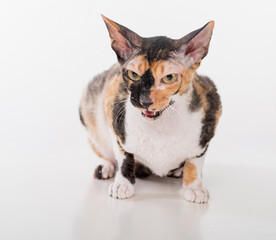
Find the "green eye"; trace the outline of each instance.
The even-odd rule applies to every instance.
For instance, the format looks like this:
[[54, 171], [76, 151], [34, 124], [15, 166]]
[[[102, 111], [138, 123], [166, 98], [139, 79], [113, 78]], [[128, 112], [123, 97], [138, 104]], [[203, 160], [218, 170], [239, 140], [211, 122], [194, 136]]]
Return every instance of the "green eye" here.
[[136, 73], [130, 70], [128, 70], [127, 73], [128, 77], [132, 80], [135, 81], [139, 81], [140, 80], [140, 76]]
[[176, 74], [168, 74], [168, 75], [162, 78], [162, 81], [167, 84], [171, 84], [177, 81], [178, 75]]

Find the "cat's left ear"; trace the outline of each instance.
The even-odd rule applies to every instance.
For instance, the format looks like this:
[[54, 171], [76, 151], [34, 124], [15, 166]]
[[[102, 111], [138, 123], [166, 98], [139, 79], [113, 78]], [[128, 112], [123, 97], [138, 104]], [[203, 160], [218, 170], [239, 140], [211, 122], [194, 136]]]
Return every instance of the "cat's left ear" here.
[[184, 60], [188, 67], [192, 67], [194, 65], [199, 65], [202, 59], [207, 55], [212, 34], [214, 26], [214, 21], [211, 21], [201, 28], [190, 33], [182, 38], [178, 40], [179, 47], [178, 52], [183, 56], [182, 54], [184, 54]]
[[111, 41], [111, 44], [112, 48], [115, 52], [118, 58], [119, 62], [123, 62], [129, 58], [135, 50], [139, 50], [140, 47], [142, 42], [142, 37], [135, 33], [129, 29], [113, 21], [102, 15], [101, 15], [105, 23], [108, 30]]

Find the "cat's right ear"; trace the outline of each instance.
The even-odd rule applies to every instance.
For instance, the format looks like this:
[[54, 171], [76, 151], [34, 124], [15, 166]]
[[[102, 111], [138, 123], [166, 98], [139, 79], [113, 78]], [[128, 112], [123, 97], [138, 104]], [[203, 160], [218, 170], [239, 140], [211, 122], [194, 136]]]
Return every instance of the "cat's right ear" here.
[[139, 46], [140, 47], [142, 42], [142, 38], [140, 36], [129, 29], [113, 21], [102, 15], [101, 16], [105, 23], [108, 30], [111, 41], [111, 45], [117, 56], [119, 62], [123, 62], [129, 58], [135, 50], [139, 50]]

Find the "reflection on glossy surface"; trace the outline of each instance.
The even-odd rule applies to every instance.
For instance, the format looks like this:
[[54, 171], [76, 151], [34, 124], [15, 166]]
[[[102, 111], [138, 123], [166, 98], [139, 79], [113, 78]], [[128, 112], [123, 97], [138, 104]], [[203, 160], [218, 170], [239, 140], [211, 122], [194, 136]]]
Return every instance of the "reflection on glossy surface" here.
[[126, 200], [117, 200], [112, 198], [107, 195], [107, 188], [111, 181], [104, 181], [94, 180], [92, 184], [82, 210], [79, 225], [79, 235], [80, 239], [92, 239], [93, 237], [103, 239], [141, 239], [145, 237], [148, 239], [181, 239], [184, 237], [192, 237], [199, 238], [200, 232], [200, 220], [208, 208], [208, 204], [193, 204], [185, 201], [181, 195], [181, 180], [165, 178], [151, 177], [146, 180], [138, 180], [136, 184], [136, 193], [133, 198]]
[[117, 200], [108, 196], [108, 187], [112, 180], [100, 181], [92, 178], [93, 168], [89, 157], [77, 155], [70, 154], [41, 156], [30, 155], [26, 158], [15, 156], [5, 157], [5, 162], [0, 169], [0, 240], [47, 240], [51, 239], [66, 240], [94, 240], [165, 239], [196, 239], [221, 239], [225, 240], [242, 239], [258, 239], [275, 240], [276, 232], [276, 196], [275, 187], [276, 181], [275, 168], [256, 166], [218, 166], [205, 164], [204, 173], [204, 182], [210, 193], [211, 198], [208, 204], [195, 204], [186, 202], [182, 196], [181, 179], [151, 177], [144, 180], [137, 180], [134, 197], [127, 200]]

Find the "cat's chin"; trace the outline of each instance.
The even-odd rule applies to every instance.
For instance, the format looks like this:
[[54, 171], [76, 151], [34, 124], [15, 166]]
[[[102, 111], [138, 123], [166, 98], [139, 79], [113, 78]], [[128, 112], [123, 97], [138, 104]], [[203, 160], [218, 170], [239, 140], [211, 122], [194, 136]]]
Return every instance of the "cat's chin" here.
[[160, 111], [151, 111], [146, 110], [142, 111], [142, 116], [148, 120], [155, 120], [160, 117], [163, 111], [162, 110]]

